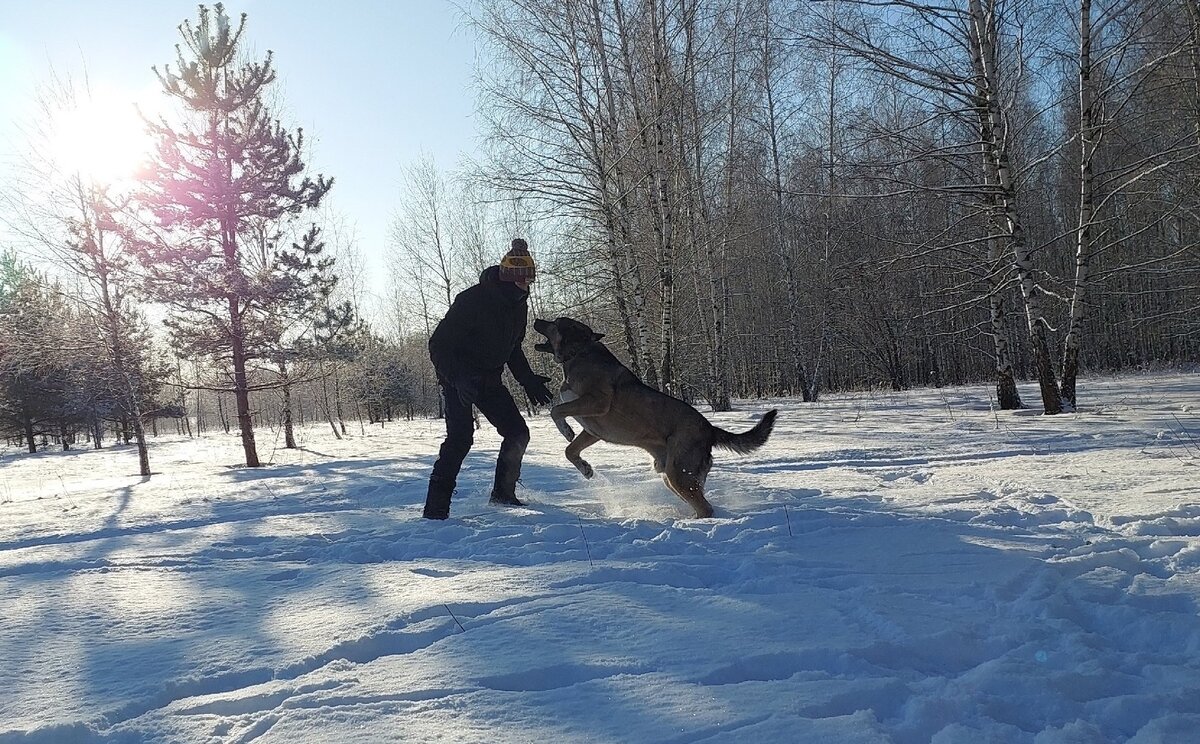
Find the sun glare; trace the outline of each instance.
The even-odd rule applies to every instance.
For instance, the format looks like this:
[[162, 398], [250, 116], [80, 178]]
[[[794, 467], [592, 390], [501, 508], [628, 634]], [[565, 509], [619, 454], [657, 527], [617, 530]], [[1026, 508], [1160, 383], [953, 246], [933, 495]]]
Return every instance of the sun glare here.
[[130, 179], [148, 154], [151, 142], [132, 102], [108, 97], [94, 97], [82, 100], [74, 107], [60, 111], [52, 123], [52, 156], [57, 167], [66, 174], [79, 176], [98, 183], [113, 184]]

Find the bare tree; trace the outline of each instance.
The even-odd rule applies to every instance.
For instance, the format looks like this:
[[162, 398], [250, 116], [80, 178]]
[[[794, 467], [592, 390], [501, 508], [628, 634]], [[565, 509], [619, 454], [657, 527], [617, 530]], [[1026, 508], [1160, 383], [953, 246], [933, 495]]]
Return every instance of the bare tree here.
[[[1061, 410], [1071, 388], [1066, 349], [1078, 342], [1078, 363], [1127, 364], [1127, 360], [1196, 353], [1182, 310], [1194, 305], [1186, 260], [1197, 207], [1190, 160], [1164, 111], [1200, 111], [1200, 56], [1171, 55], [1196, 3], [1126, 0], [1103, 45], [1115, 55], [1101, 87], [1104, 134], [1093, 165], [1096, 217], [1078, 221], [1079, 130], [1070, 25], [1058, 6], [1031, 0], [951, 0], [943, 4], [865, 0], [797, 4], [770, 0], [484, 0], [472, 19], [485, 41], [481, 114], [489, 146], [483, 202], [526, 205], [530, 219], [556, 234], [556, 269], [569, 283], [542, 283], [538, 305], [623, 327], [626, 355], [646, 379], [688, 396], [701, 389], [714, 406], [724, 406], [723, 375], [731, 396], [795, 392], [813, 398], [823, 389], [887, 382], [899, 386], [993, 378], [1000, 407], [1019, 408], [1018, 379], [1037, 378], [1044, 410]], [[1090, 347], [1070, 321], [1074, 308], [1100, 313], [1105, 343]], [[1079, 226], [1091, 222], [1089, 269], [1077, 272]], [[1113, 44], [1130, 38], [1122, 55]]]
[[1068, 328], [1063, 342], [1062, 395], [1067, 404], [1074, 408], [1083, 334], [1093, 276], [1093, 263], [1111, 244], [1125, 239], [1113, 230], [1113, 202], [1125, 196], [1160, 171], [1196, 158], [1198, 141], [1193, 133], [1184, 131], [1162, 148], [1145, 149], [1132, 159], [1109, 153], [1114, 147], [1108, 143], [1117, 128], [1129, 128], [1136, 117], [1147, 125], [1155, 119], [1145, 107], [1138, 107], [1136, 98], [1164, 65], [1174, 57], [1184, 54], [1194, 42], [1190, 34], [1169, 38], [1150, 38], [1148, 32], [1166, 12], [1163, 5], [1125, 0], [1078, 0], [1078, 178], [1078, 215], [1075, 231], [1074, 271], [1071, 285]]
[[118, 184], [103, 182], [100, 177], [58, 160], [52, 142], [61, 135], [53, 130], [53, 125], [91, 101], [92, 92], [85, 81], [80, 85], [68, 78], [55, 80], [39, 97], [39, 124], [30, 134], [22, 172], [0, 195], [0, 220], [55, 260], [59, 268], [77, 277], [79, 290], [71, 300], [84, 306], [97, 323], [102, 351], [120, 399], [119, 417], [130, 423], [137, 446], [140, 474], [147, 479], [152, 474], [143, 420], [157, 387], [146, 335], [133, 295], [135, 280], [131, 273], [129, 244], [121, 222], [126, 200]]
[[450, 220], [448, 187], [444, 176], [430, 156], [424, 155], [405, 169], [402, 176], [402, 190], [399, 209], [391, 228], [392, 260], [397, 274], [413, 280], [418, 292], [425, 292], [425, 285], [431, 285], [436, 295], [432, 302], [422, 301], [423, 309], [428, 309], [430, 304], [443, 308], [448, 307], [453, 299], [455, 287], [461, 285], [456, 253], [449, 234]]

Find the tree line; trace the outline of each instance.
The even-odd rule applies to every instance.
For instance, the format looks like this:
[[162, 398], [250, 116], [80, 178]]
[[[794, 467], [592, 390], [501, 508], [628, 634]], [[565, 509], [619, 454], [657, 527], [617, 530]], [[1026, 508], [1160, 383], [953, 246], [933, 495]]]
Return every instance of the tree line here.
[[[138, 424], [155, 436], [165, 433], [199, 437], [216, 432], [241, 434], [234, 390], [226, 356], [205, 352], [186, 360], [178, 355], [183, 350], [157, 339], [143, 315], [131, 315], [116, 336], [122, 364], [115, 364], [112, 338], [97, 334], [104, 324], [95, 307], [80, 300], [79, 289], [66, 287], [61, 280], [40, 273], [12, 253], [0, 254], [0, 398], [0, 436], [31, 453], [50, 447], [102, 447], [108, 442], [135, 444]], [[288, 353], [284, 367], [258, 366], [252, 372], [254, 404], [252, 426], [271, 430], [272, 447], [298, 447], [293, 426], [324, 425], [337, 439], [371, 425], [424, 414], [429, 408], [418, 395], [419, 376], [410, 363], [414, 352], [400, 343], [362, 331], [327, 347], [304, 342]], [[141, 416], [134, 420], [130, 400], [135, 400]], [[150, 456], [139, 446], [139, 456]]]
[[[555, 248], [551, 275], [538, 289], [543, 307], [569, 312], [605, 329], [635, 371], [652, 385], [726, 409], [732, 396], [791, 395], [814, 401], [825, 390], [993, 381], [998, 408], [1020, 407], [1017, 379], [1037, 380], [1041, 409], [1050, 414], [1075, 407], [1078, 372], [1194, 363], [1200, 354], [1196, 193], [1200, 147], [1200, 15], [1195, 0], [951, 0], [938, 4], [884, 0], [481, 0], [472, 19], [485, 45], [480, 112], [489, 147], [484, 162], [456, 174], [462, 188], [507, 194]], [[453, 203], [444, 203], [441, 240], [426, 242], [443, 268], [453, 254]], [[409, 182], [417, 194], [430, 194], [426, 177]]]
[[352, 239], [322, 207], [334, 181], [306, 169], [304, 134], [278, 122], [273, 59], [248, 60], [241, 51], [246, 18], [232, 19], [220, 3], [181, 25], [177, 60], [154, 70], [173, 113], [145, 121], [155, 143], [152, 166], [125, 191], [62, 170], [34, 146], [26, 178], [6, 191], [5, 218], [63, 270], [50, 278], [6, 253], [0, 269], [0, 428], [34, 448], [38, 436], [66, 442], [79, 430], [98, 443], [106, 426], [139, 445], [143, 474], [149, 474], [144, 428], [169, 415], [182, 427], [214, 420], [239, 432], [247, 465], [260, 463], [254, 426], [276, 427], [291, 446], [294, 421], [322, 419], [340, 436], [350, 421], [436, 414], [440, 406], [424, 343], [456, 292], [473, 282], [515, 234], [528, 238], [540, 265], [532, 301], [535, 316], [572, 315], [606, 332], [611, 345], [648, 384], [723, 411], [737, 397], [792, 395], [814, 402], [826, 391], [990, 381], [998, 408], [1020, 407], [1017, 380], [1037, 381], [1041, 410], [1053, 414], [1076, 406], [1079, 372], [1193, 364], [1200, 358], [1200, 255], [1196, 240], [1200, 209], [1200, 5], [1194, 0], [950, 0], [936, 5], [892, 0], [479, 0], [468, 19], [481, 45], [478, 98], [483, 154], [448, 171], [425, 158], [404, 167], [389, 248], [390, 292], [367, 309]]

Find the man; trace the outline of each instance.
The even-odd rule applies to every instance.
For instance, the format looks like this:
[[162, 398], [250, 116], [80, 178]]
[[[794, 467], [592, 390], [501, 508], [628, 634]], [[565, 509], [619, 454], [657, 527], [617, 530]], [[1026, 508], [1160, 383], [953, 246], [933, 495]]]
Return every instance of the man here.
[[431, 475], [423, 516], [430, 519], [446, 519], [459, 470], [472, 445], [474, 425], [470, 406], [475, 405], [502, 437], [490, 503], [520, 506], [515, 490], [530, 432], [513, 399], [500, 379], [505, 363], [534, 405], [547, 405], [553, 398], [545, 383], [550, 379], [533, 373], [522, 349], [528, 318], [528, 290], [535, 278], [535, 266], [525, 240], [515, 239], [499, 265], [485, 269], [478, 284], [460, 292], [430, 338], [429, 351], [443, 392], [447, 433]]

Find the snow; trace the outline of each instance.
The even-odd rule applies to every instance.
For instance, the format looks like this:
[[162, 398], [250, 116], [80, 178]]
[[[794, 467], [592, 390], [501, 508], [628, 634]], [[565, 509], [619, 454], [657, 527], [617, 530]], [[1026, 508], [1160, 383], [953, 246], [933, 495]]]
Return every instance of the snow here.
[[987, 387], [834, 396], [812, 405], [791, 400], [740, 401], [736, 412], [708, 415], [730, 430], [745, 430], [770, 406], [782, 409], [775, 433], [764, 449], [745, 458], [718, 451], [708, 490], [718, 516], [699, 521], [663, 487], [641, 451], [601, 444], [587, 451], [597, 479], [586, 482], [561, 455], [565, 443], [545, 414], [536, 418], [520, 491], [529, 508], [492, 508], [486, 502], [498, 440], [488, 427], [479, 431], [447, 523], [420, 519], [427, 474], [443, 432], [439, 421], [398, 422], [335, 440], [326, 426], [303, 429], [301, 450], [284, 450], [277, 432], [259, 431], [261, 470], [239, 467], [240, 445], [233, 436], [161, 437], [151, 446], [155, 477], [141, 481], [132, 448], [2, 455], [0, 470], [0, 742], [1037, 742], [1191, 742], [1200, 737], [1200, 374], [1156, 374], [1084, 381], [1081, 412], [1055, 417], [992, 410]]

